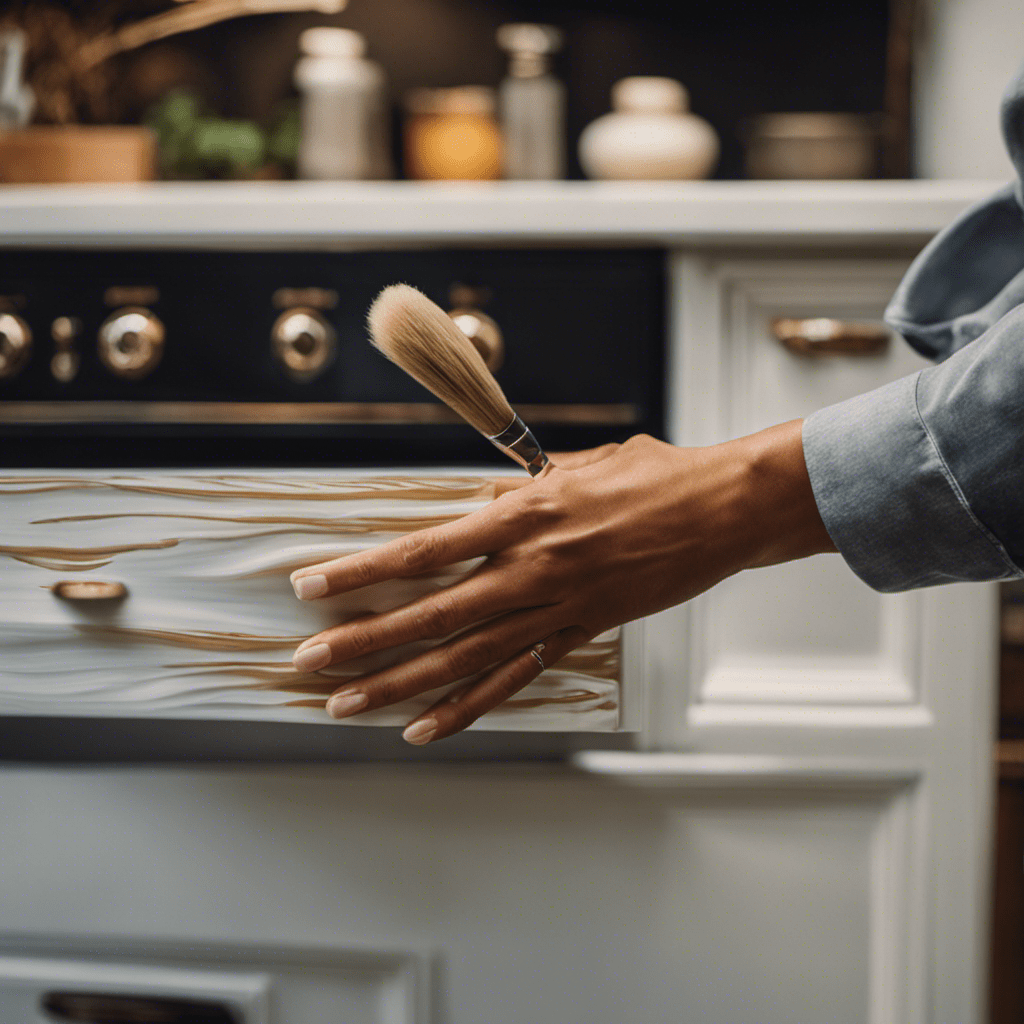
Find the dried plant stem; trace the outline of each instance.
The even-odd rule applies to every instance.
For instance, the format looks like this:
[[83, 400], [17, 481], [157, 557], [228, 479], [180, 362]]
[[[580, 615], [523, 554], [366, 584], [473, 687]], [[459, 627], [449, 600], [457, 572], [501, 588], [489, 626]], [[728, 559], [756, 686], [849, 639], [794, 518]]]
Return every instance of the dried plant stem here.
[[112, 56], [172, 35], [196, 30], [218, 22], [242, 16], [285, 12], [316, 11], [323, 14], [339, 13], [347, 4], [347, 0], [177, 0], [179, 6], [96, 38], [84, 45], [79, 54], [80, 66], [84, 69], [91, 68]]

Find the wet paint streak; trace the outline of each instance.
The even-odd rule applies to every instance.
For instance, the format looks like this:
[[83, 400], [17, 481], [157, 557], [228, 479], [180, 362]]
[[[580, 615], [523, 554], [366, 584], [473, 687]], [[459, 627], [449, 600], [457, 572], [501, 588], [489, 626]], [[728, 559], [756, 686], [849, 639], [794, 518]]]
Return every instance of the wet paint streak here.
[[89, 548], [0, 545], [0, 554], [21, 562], [43, 568], [67, 571], [87, 571], [110, 564], [113, 559], [104, 557], [141, 550], [156, 550], [176, 547], [180, 541], [175, 538], [167, 538], [163, 540]]
[[563, 694], [549, 697], [527, 698], [512, 698], [505, 701], [501, 706], [507, 708], [528, 709], [556, 705], [580, 704], [596, 699], [601, 695], [592, 691], [584, 690], [574, 690]]
[[[168, 480], [180, 479], [211, 482], [216, 486], [207, 488], [168, 484], [147, 484], [139, 478], [114, 476], [100, 479], [88, 479], [72, 477], [6, 477], [0, 480], [0, 493], [31, 494], [67, 490], [110, 490], [151, 495], [221, 499], [237, 499], [336, 501], [371, 499], [430, 501], [487, 500], [495, 496], [497, 484], [493, 480], [476, 477], [434, 479], [430, 480], [414, 477], [392, 477], [349, 480], [308, 480], [284, 477], [276, 479], [274, 487], [268, 488], [266, 479], [241, 476], [208, 477], [170, 476]], [[261, 486], [252, 488], [236, 485], [250, 480]]]
[[80, 632], [111, 641], [134, 642], [151, 641], [174, 646], [181, 646], [200, 650], [227, 651], [288, 649], [296, 646], [306, 637], [300, 636], [265, 636], [235, 632], [162, 630], [101, 624], [90, 624], [77, 623], [72, 627]]
[[591, 643], [579, 648], [562, 658], [552, 667], [598, 678], [616, 681], [620, 678], [621, 656], [620, 642], [617, 640], [613, 642]]
[[[579, 704], [595, 699], [598, 695], [589, 691], [574, 691], [567, 694], [557, 696], [526, 699], [509, 699], [497, 707], [506, 711], [512, 709], [523, 710], [528, 710], [546, 707]], [[321, 709], [326, 712], [326, 700], [306, 699], [285, 702], [283, 706], [290, 707], [301, 707]], [[618, 705], [613, 701], [605, 701], [596, 706], [596, 710], [614, 711], [618, 709]]]
[[[122, 519], [168, 518], [256, 525], [269, 524], [308, 527], [339, 534], [359, 534], [373, 532], [409, 532], [454, 521], [462, 517], [461, 513], [414, 517], [386, 516], [342, 518], [330, 518], [291, 516], [229, 516], [184, 512], [146, 512], [142, 513], [102, 513], [72, 516], [65, 516], [33, 520], [29, 525], [38, 525]], [[261, 534], [248, 534], [245, 536], [257, 536]]]

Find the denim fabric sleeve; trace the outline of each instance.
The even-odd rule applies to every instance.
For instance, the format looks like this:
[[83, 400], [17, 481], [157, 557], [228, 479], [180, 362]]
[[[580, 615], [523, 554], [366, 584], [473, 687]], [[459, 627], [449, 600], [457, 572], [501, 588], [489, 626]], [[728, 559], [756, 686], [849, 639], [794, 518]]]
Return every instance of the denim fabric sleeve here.
[[877, 390], [820, 411], [804, 420], [804, 453], [817, 505], [830, 536], [855, 573], [878, 591], [896, 591], [961, 580], [995, 580], [1021, 577], [1024, 564], [1024, 65], [1005, 91], [1001, 112], [1003, 133], [1018, 181], [966, 211], [927, 245], [911, 266], [886, 310], [885, 319], [918, 351], [941, 363]]
[[853, 571], [875, 590], [891, 592], [957, 581], [999, 580], [1024, 576], [1024, 372], [1024, 308], [1017, 307], [943, 362], [863, 395], [816, 412], [805, 420], [803, 431], [804, 452], [816, 502], [830, 536]]

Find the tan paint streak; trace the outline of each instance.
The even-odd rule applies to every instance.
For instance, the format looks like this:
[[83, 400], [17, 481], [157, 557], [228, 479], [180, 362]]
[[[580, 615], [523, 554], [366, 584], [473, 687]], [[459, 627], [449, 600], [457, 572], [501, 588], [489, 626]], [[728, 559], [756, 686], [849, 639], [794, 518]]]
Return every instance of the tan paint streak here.
[[113, 640], [136, 641], [150, 641], [202, 650], [264, 650], [285, 649], [297, 646], [306, 637], [302, 636], [264, 636], [233, 632], [201, 631], [180, 631], [80, 623], [73, 626], [76, 630]]
[[51, 560], [32, 558], [23, 556], [11, 555], [12, 559], [20, 562], [49, 570], [65, 572], [91, 571], [109, 565], [112, 559], [90, 563], [75, 564]]
[[166, 663], [159, 667], [172, 670], [177, 669], [214, 668], [219, 669], [242, 668], [263, 668], [267, 669], [282, 668], [291, 668], [291, 663], [284, 661], [236, 661], [226, 660], [221, 661], [186, 662], [182, 663]]
[[[561, 705], [582, 703], [598, 696], [588, 691], [576, 691], [572, 693], [555, 697], [547, 697], [527, 699], [508, 699], [498, 709], [530, 710], [551, 705]], [[326, 700], [306, 699], [287, 701], [283, 706], [316, 708], [326, 710]], [[617, 710], [617, 704], [612, 701], [606, 701], [597, 706], [596, 710]]]
[[574, 690], [558, 696], [530, 698], [512, 698], [507, 700], [500, 706], [505, 708], [528, 709], [551, 705], [562, 705], [583, 703], [598, 698], [599, 694], [586, 690]]
[[575, 650], [558, 661], [554, 667], [598, 678], [616, 681], [620, 678], [621, 668], [621, 654], [619, 641], [588, 644]]
[[239, 677], [256, 680], [256, 683], [239, 683], [234, 689], [264, 690], [315, 694], [329, 694], [352, 679], [358, 677], [359, 673], [340, 674], [327, 677], [317, 673], [302, 673], [293, 669], [289, 663], [263, 663], [266, 667], [258, 667], [259, 663], [229, 662], [225, 663], [202, 663], [168, 664], [161, 667], [172, 670], [185, 668], [191, 670], [193, 675]]
[[[214, 483], [215, 487], [193, 487], [147, 484], [142, 479], [110, 477], [99, 479], [68, 477], [6, 477], [0, 478], [0, 491], [25, 494], [64, 490], [109, 489], [116, 491], [179, 497], [260, 499], [269, 500], [338, 501], [386, 498], [391, 500], [450, 501], [494, 498], [496, 490], [495, 481], [486, 478], [466, 477], [425, 478], [419, 477], [386, 477], [349, 480], [313, 481], [284, 477], [277, 479], [277, 488], [269, 487], [265, 477], [227, 476], [183, 476], [178, 479]], [[259, 489], [231, 486], [235, 482], [250, 480], [260, 485]]]
[[68, 571], [88, 571], [108, 565], [113, 559], [103, 557], [139, 550], [149, 550], [170, 548], [178, 545], [179, 539], [169, 538], [163, 540], [130, 544], [87, 548], [0, 545], [0, 555], [5, 555], [21, 562], [44, 568]]
[[32, 521], [30, 525], [92, 521], [113, 519], [168, 518], [244, 524], [283, 524], [317, 528], [333, 533], [346, 534], [378, 532], [409, 532], [462, 519], [462, 514], [448, 514], [431, 516], [409, 517], [396, 516], [356, 517], [346, 519], [291, 516], [221, 516], [210, 514], [182, 512], [141, 512], [137, 513], [112, 513], [54, 517]]
[[124, 545], [114, 545], [90, 548], [77, 548], [30, 546], [16, 546], [0, 545], [0, 553], [16, 556], [34, 556], [65, 559], [71, 561], [83, 561], [106, 555], [112, 555], [135, 550], [168, 548], [178, 545], [179, 539], [169, 538], [168, 539]]

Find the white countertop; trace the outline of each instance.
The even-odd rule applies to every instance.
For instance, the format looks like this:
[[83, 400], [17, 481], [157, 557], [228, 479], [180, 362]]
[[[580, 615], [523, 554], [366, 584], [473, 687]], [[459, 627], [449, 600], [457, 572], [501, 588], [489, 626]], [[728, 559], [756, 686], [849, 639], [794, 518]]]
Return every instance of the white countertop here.
[[636, 244], [738, 245], [746, 242], [864, 244], [900, 241], [919, 245], [963, 209], [998, 188], [999, 182], [933, 181], [863, 181], [859, 182], [453, 183], [168, 183], [78, 186], [0, 186], [0, 245], [60, 245], [113, 246], [142, 243], [155, 246], [332, 248], [364, 245], [472, 242], [513, 238], [535, 242], [581, 240]]

